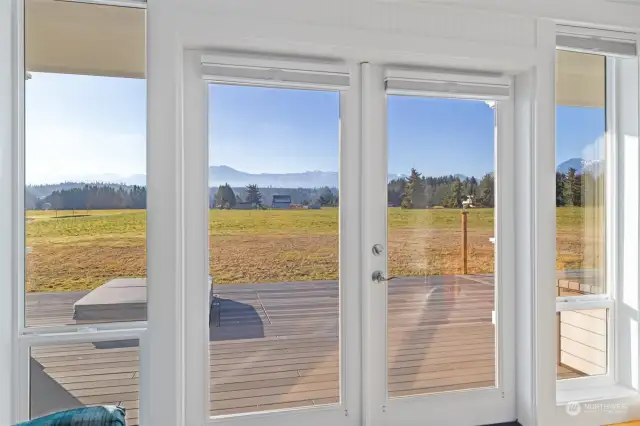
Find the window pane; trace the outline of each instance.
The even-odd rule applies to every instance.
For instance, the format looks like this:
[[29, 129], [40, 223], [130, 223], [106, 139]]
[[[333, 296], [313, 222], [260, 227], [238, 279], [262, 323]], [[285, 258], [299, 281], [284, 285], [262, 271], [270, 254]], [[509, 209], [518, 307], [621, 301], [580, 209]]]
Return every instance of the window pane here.
[[388, 388], [390, 397], [397, 397], [496, 386], [496, 346], [494, 321], [495, 267], [494, 245], [495, 169], [495, 122], [493, 106], [484, 102], [467, 100], [388, 96], [389, 179], [388, 188], [388, 259], [389, 273], [396, 278], [388, 283]]
[[45, 326], [82, 323], [143, 320], [146, 316], [146, 230], [146, 90], [144, 76], [145, 14], [141, 9], [41, 0], [26, 0], [26, 64], [28, 75], [25, 84], [25, 141], [26, 325]]
[[606, 239], [605, 232], [606, 204], [605, 200], [607, 153], [605, 137], [605, 56], [562, 51], [557, 52], [558, 65], [556, 123], [556, 211], [557, 229], [556, 234], [557, 296], [602, 294], [607, 292], [605, 279]]
[[210, 322], [210, 412], [212, 416], [337, 403], [339, 399], [338, 278], [338, 191], [339, 93], [221, 85], [211, 85], [209, 89], [210, 105], [210, 164], [209, 175], [210, 197], [210, 273], [213, 281]]
[[607, 373], [607, 361], [608, 355], [607, 346], [608, 332], [607, 334], [608, 313], [607, 309], [597, 309], [593, 310], [565, 311], [557, 313], [557, 334], [558, 343], [557, 366], [557, 376], [558, 380], [589, 376], [603, 375]]
[[31, 348], [30, 363], [30, 410], [31, 418], [35, 418], [55, 412], [86, 406], [103, 405], [120, 405], [126, 409], [127, 425], [137, 426], [139, 407], [139, 351], [137, 339], [105, 342], [64, 344], [52, 346], [39, 346]]

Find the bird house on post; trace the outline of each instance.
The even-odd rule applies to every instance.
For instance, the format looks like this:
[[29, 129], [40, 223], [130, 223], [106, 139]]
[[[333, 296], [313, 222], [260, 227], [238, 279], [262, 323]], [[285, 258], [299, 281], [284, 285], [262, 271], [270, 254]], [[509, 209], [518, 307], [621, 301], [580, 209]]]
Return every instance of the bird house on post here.
[[469, 208], [474, 208], [473, 201], [473, 196], [469, 195], [466, 199], [462, 201], [462, 206], [464, 210], [467, 210]]
[[466, 275], [468, 271], [468, 239], [467, 235], [468, 225], [468, 209], [474, 207], [473, 202], [473, 196], [469, 195], [466, 199], [462, 201], [461, 224], [461, 250], [462, 270], [462, 274]]

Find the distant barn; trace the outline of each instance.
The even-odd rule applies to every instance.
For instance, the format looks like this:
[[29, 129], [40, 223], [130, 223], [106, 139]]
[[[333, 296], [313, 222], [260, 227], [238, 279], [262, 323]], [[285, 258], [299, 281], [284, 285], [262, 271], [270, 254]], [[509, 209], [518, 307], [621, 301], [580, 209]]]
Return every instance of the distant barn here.
[[290, 208], [292, 202], [291, 197], [292, 196], [286, 195], [273, 195], [272, 202], [272, 208], [277, 209], [286, 209]]

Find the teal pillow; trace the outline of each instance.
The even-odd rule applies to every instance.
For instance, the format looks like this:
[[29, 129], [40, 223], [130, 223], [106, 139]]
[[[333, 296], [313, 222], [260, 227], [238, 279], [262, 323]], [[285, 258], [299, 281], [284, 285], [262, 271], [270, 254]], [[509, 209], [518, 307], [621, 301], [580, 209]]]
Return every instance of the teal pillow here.
[[126, 410], [122, 407], [110, 406], [97, 406], [95, 407], [84, 407], [56, 413], [42, 417], [17, 425], [18, 426], [125, 426], [125, 414]]

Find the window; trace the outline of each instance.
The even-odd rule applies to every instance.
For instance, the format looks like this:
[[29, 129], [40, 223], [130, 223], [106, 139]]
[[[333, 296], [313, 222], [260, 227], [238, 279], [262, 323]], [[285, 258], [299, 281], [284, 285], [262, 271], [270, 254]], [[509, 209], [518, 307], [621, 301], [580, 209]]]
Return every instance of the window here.
[[339, 195], [338, 188], [339, 96], [338, 92], [212, 84], [209, 88], [209, 238], [211, 287], [210, 332], [210, 415], [216, 416], [335, 404], [340, 401], [339, 300]]
[[[615, 182], [608, 182], [613, 176], [610, 171], [615, 151], [608, 147], [612, 142], [606, 138], [606, 99], [605, 92], [606, 56], [566, 51], [557, 51], [557, 89], [558, 105], [556, 111], [556, 263], [557, 267], [556, 288], [559, 309], [568, 301], [598, 298], [608, 304], [614, 284], [607, 272], [607, 244], [611, 245], [615, 236], [607, 233], [607, 220], [613, 221], [613, 206], [606, 192]], [[608, 366], [606, 354], [607, 340], [600, 324], [594, 324], [594, 318], [599, 318], [606, 323], [607, 309], [592, 311], [598, 314], [593, 316], [581, 311], [564, 311], [558, 313], [558, 360], [557, 369], [558, 379], [607, 374]]]
[[[30, 327], [54, 326], [101, 322], [122, 322], [146, 319], [145, 281], [146, 267], [145, 245], [146, 169], [145, 159], [146, 141], [146, 90], [144, 76], [144, 11], [140, 9], [38, 0], [25, 0], [25, 56], [27, 75], [25, 86], [25, 114], [24, 193], [26, 249], [25, 272], [25, 326]], [[121, 55], [111, 51], [125, 39], [131, 40], [132, 48]], [[122, 29], [122, 34], [114, 34], [110, 29], [113, 24]], [[80, 19], [91, 22], [93, 26], [77, 26]], [[68, 43], [67, 38], [72, 36], [76, 42]]]
[[609, 311], [605, 309], [584, 309], [582, 310], [565, 310], [557, 313], [558, 327], [558, 357], [557, 376], [559, 380], [591, 376], [607, 375], [608, 369], [608, 342]]
[[146, 328], [146, 95], [145, 66], [145, 9], [138, 7], [112, 6], [48, 0], [24, 0], [24, 121], [19, 184], [23, 185], [24, 230], [24, 256], [19, 280], [17, 385], [18, 419], [25, 420], [48, 414], [54, 411], [98, 404], [121, 405], [127, 410], [127, 424], [139, 425], [140, 343]]
[[118, 405], [125, 408], [127, 425], [139, 425], [139, 384], [140, 376], [139, 343], [137, 339], [48, 345], [33, 345], [30, 350], [29, 378], [30, 390], [30, 418], [36, 418], [54, 412], [86, 406], [99, 405]]
[[[497, 385], [496, 354], [495, 297], [497, 284], [495, 254], [495, 102], [475, 100], [390, 95], [387, 99], [388, 107], [389, 171], [388, 196], [388, 269], [394, 280], [388, 283], [388, 387], [390, 397], [396, 397], [492, 387]], [[467, 122], [466, 126], [459, 126], [460, 121]]]
[[556, 172], [555, 181], [556, 219], [556, 338], [557, 344], [556, 367], [559, 391], [574, 390], [589, 384], [634, 386], [632, 359], [638, 355], [629, 343], [630, 323], [634, 321], [628, 312], [629, 294], [637, 294], [637, 231], [637, 216], [636, 199], [638, 157], [633, 154], [637, 149], [637, 117], [638, 111], [637, 58], [628, 56], [635, 53], [635, 41], [626, 42], [618, 36], [618, 41], [612, 43], [613, 38], [590, 34], [578, 37], [567, 35], [558, 36], [556, 76]]

